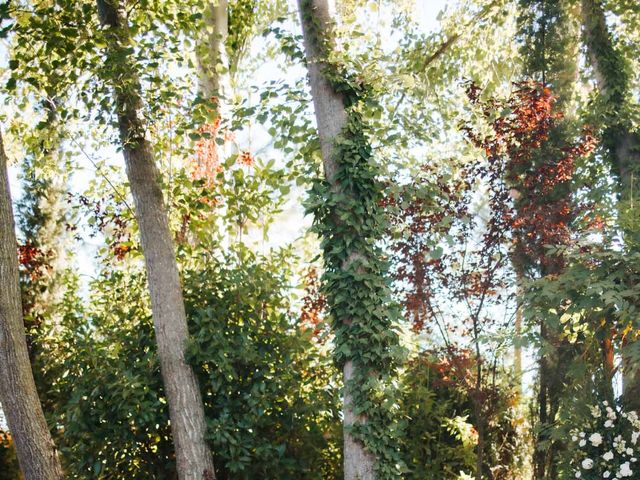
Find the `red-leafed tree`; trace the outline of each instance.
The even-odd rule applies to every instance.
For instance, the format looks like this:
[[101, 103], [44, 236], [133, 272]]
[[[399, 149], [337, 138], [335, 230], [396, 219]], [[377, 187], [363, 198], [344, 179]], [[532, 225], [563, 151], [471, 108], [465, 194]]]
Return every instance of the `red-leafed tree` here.
[[[409, 185], [399, 194], [385, 201], [394, 212], [394, 227], [405, 232], [394, 244], [396, 262], [394, 270], [406, 313], [416, 331], [438, 329], [447, 348], [465, 338], [474, 351], [474, 381], [467, 388], [474, 410], [478, 430], [477, 473], [479, 479], [487, 467], [484, 463], [484, 441], [488, 420], [485, 381], [486, 376], [496, 372], [489, 357], [481, 351], [483, 336], [510, 325], [513, 315], [513, 269], [526, 272], [529, 277], [556, 275], [563, 270], [564, 260], [560, 250], [549, 247], [566, 245], [571, 239], [571, 226], [582, 206], [576, 204], [572, 193], [576, 159], [590, 154], [594, 147], [594, 139], [587, 131], [573, 143], [562, 144], [551, 138], [563, 113], [554, 108], [555, 98], [550, 89], [534, 82], [517, 83], [509, 99], [482, 99], [481, 89], [473, 83], [467, 84], [467, 94], [471, 104], [485, 124], [483, 128], [469, 122], [460, 126], [465, 135], [484, 155], [464, 166], [458, 178], [437, 173], [429, 166], [421, 171], [440, 193], [435, 202], [412, 197], [418, 185]], [[542, 324], [541, 336], [561, 351], [566, 348], [558, 334], [548, 332]], [[455, 329], [449, 317], [457, 315], [455, 307], [442, 305], [453, 300], [453, 304], [462, 305], [463, 327]], [[557, 400], [544, 398], [546, 418], [554, 418], [557, 407]], [[545, 398], [553, 388], [552, 382], [561, 382], [562, 378], [553, 378], [540, 388]], [[503, 345], [494, 345], [495, 351]]]

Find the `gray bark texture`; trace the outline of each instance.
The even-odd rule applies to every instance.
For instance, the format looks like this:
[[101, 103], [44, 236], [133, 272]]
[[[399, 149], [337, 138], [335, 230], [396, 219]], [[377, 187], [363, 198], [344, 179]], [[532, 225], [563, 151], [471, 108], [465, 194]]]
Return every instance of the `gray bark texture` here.
[[[324, 75], [322, 70], [327, 66], [323, 61], [332, 42], [333, 6], [329, 0], [298, 0], [299, 8], [303, 31], [304, 42], [309, 78], [318, 130], [325, 178], [337, 195], [341, 192], [335, 180], [336, 164], [334, 154], [334, 142], [346, 125], [348, 120], [342, 95], [336, 92]], [[375, 470], [376, 458], [356, 439], [349, 432], [349, 428], [359, 422], [366, 422], [366, 417], [355, 415], [352, 406], [352, 397], [348, 387], [356, 371], [356, 365], [351, 361], [346, 361], [343, 370], [345, 388], [343, 408], [344, 438], [343, 454], [344, 458], [344, 480], [375, 480]], [[350, 262], [360, 254], [352, 251], [345, 262]]]
[[20, 467], [26, 480], [58, 480], [64, 478], [63, 472], [56, 449], [47, 425], [36, 389], [28, 353], [23, 320], [18, 271], [17, 245], [7, 169], [7, 160], [0, 133], [0, 335], [0, 399], [16, 448]]
[[126, 50], [130, 41], [126, 16], [123, 7], [115, 0], [97, 0], [101, 24], [108, 28], [107, 35], [109, 55], [114, 63], [113, 82], [120, 134], [127, 172], [140, 231], [142, 248], [146, 266], [153, 319], [164, 386], [169, 408], [172, 432], [176, 455], [178, 476], [182, 480], [211, 480], [215, 478], [212, 455], [205, 439], [206, 423], [202, 398], [195, 373], [185, 360], [185, 350], [189, 334], [173, 239], [161, 188], [160, 173], [156, 167], [151, 143], [146, 137], [146, 129], [140, 114], [142, 103], [140, 82]]
[[[603, 5], [600, 0], [581, 0], [582, 10], [583, 36], [601, 99], [605, 107], [604, 144], [610, 155], [613, 169], [619, 177], [620, 208], [621, 212], [629, 208], [635, 219], [639, 215], [633, 211], [634, 197], [634, 178], [637, 185], [640, 171], [640, 135], [632, 129], [632, 124], [626, 117], [624, 111], [629, 85], [623, 57], [616, 49], [607, 24]], [[623, 354], [623, 399], [627, 408], [640, 411], [640, 375], [639, 366], [633, 364], [624, 350], [639, 347], [636, 340], [624, 345]], [[640, 247], [640, 233], [633, 229], [628, 228], [623, 223], [622, 227], [626, 248], [636, 249]]]

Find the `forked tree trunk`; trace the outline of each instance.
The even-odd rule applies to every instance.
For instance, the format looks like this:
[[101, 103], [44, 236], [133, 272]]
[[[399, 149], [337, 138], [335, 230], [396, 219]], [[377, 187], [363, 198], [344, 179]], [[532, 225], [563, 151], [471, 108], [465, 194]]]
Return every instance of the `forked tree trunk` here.
[[152, 147], [146, 136], [146, 128], [140, 114], [142, 103], [140, 82], [128, 52], [130, 41], [127, 21], [122, 4], [115, 0], [98, 0], [98, 10], [101, 23], [107, 28], [106, 34], [120, 134], [128, 176], [140, 231], [142, 248], [145, 259], [154, 325], [163, 380], [168, 403], [179, 478], [183, 480], [207, 480], [215, 478], [212, 456], [205, 439], [206, 423], [201, 394], [194, 371], [185, 361], [185, 350], [188, 338], [187, 322], [174, 245], [162, 192], [159, 172], [156, 167]]
[[[636, 220], [640, 215], [633, 211], [634, 197], [634, 178], [637, 185], [640, 168], [640, 134], [633, 130], [631, 122], [623, 115], [629, 84], [625, 69], [624, 60], [615, 48], [606, 20], [603, 6], [601, 0], [581, 0], [582, 10], [583, 36], [600, 96], [607, 112], [604, 121], [604, 145], [609, 153], [614, 171], [618, 174], [620, 184], [619, 188], [621, 217], [631, 214]], [[623, 393], [625, 405], [630, 409], [640, 410], [640, 366], [632, 364], [624, 350], [628, 348], [637, 348], [636, 340], [630, 340], [623, 350]], [[623, 224], [621, 228], [623, 232], [626, 248], [635, 250], [640, 248], [640, 232]]]
[[28, 354], [23, 320], [18, 271], [17, 244], [15, 233], [15, 227], [8, 181], [7, 160], [0, 133], [0, 398], [10, 431], [14, 439], [20, 466], [26, 480], [58, 480], [63, 478], [63, 472], [53, 440], [47, 426], [36, 388]]
[[[340, 192], [340, 187], [335, 177], [336, 161], [334, 154], [334, 143], [346, 125], [348, 119], [342, 95], [336, 91], [325, 77], [323, 70], [327, 66], [323, 61], [332, 42], [333, 8], [329, 0], [298, 0], [310, 83], [321, 149], [325, 179], [332, 187], [337, 196]], [[356, 374], [356, 364], [350, 360], [345, 363], [343, 370], [345, 387], [344, 392], [343, 417], [344, 427], [344, 480], [374, 480], [376, 459], [350, 432], [350, 427], [358, 423], [367, 421], [366, 417], [354, 413], [352, 395], [348, 388]], [[357, 252], [348, 252], [346, 264], [351, 262], [360, 254]], [[339, 319], [348, 324], [350, 319]]]

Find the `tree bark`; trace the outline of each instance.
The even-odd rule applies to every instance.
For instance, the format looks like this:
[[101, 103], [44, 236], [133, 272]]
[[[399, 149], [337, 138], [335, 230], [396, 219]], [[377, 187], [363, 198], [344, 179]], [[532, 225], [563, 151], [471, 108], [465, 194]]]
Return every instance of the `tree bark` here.
[[130, 63], [128, 49], [130, 42], [127, 20], [123, 7], [117, 0], [97, 0], [100, 21], [107, 29], [108, 54], [113, 70], [113, 84], [119, 127], [125, 162], [141, 236], [141, 241], [147, 272], [153, 319], [163, 380], [168, 403], [179, 478], [183, 480], [209, 480], [215, 478], [212, 455], [205, 439], [206, 422], [201, 394], [194, 371], [185, 361], [185, 349], [189, 334], [174, 245], [162, 192], [159, 172], [156, 167], [152, 147], [146, 136], [146, 128], [139, 113], [142, 106], [141, 87], [135, 67]]
[[[631, 122], [624, 114], [624, 110], [629, 87], [629, 81], [625, 68], [624, 60], [616, 48], [607, 24], [603, 6], [601, 0], [581, 0], [582, 10], [583, 37], [601, 99], [605, 107], [603, 144], [609, 154], [613, 168], [619, 179], [619, 209], [623, 218], [629, 212], [636, 220], [639, 216], [633, 209], [634, 199], [633, 184], [640, 165], [640, 134], [633, 130]], [[637, 365], [633, 365], [623, 350], [623, 400], [628, 409], [640, 410], [640, 373]], [[635, 228], [629, 228], [624, 221], [621, 226], [625, 243], [625, 248], [635, 250], [640, 247], [640, 232]], [[637, 348], [636, 341], [632, 340], [624, 348]]]
[[17, 244], [7, 171], [7, 160], [0, 133], [0, 280], [2, 284], [0, 291], [0, 397], [10, 431], [14, 439], [20, 466], [26, 480], [57, 480], [63, 478], [63, 472], [56, 449], [47, 425], [38, 396], [28, 354], [23, 320], [18, 271]]
[[202, 94], [206, 99], [217, 98], [219, 103], [218, 108], [222, 110], [231, 93], [229, 73], [229, 62], [226, 47], [226, 42], [228, 35], [228, 0], [217, 0], [208, 2], [204, 16], [206, 42], [198, 48], [197, 57], [200, 73], [200, 89]]
[[[348, 119], [342, 95], [336, 91], [325, 77], [323, 71], [326, 66], [324, 62], [333, 37], [333, 7], [328, 0], [298, 0], [299, 9], [302, 26], [309, 78], [316, 118], [325, 178], [337, 195], [341, 193], [335, 175], [337, 167], [334, 152], [334, 143], [346, 125]], [[367, 421], [366, 416], [355, 414], [349, 386], [357, 372], [357, 365], [349, 359], [343, 367], [344, 383], [343, 423], [344, 431], [344, 444], [343, 448], [344, 480], [374, 480], [376, 459], [349, 431], [353, 425]], [[345, 264], [351, 263], [358, 256], [358, 252], [349, 252]], [[350, 319], [342, 319], [347, 325]]]

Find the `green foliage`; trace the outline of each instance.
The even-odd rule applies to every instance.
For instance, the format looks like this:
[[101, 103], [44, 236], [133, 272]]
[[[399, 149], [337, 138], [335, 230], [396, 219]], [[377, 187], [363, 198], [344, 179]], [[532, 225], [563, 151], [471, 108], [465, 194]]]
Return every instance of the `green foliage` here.
[[290, 275], [285, 269], [290, 251], [284, 251], [270, 259], [261, 259], [246, 251], [236, 257], [227, 257], [223, 267], [213, 262], [199, 272], [185, 272], [185, 295], [192, 327], [193, 343], [188, 352], [206, 392], [204, 398], [213, 450], [222, 460], [217, 470], [218, 478], [303, 478], [308, 479], [335, 478], [340, 472], [338, 443], [341, 435], [334, 373], [322, 352], [313, 344], [312, 331], [303, 327], [291, 316], [287, 290]]
[[485, 468], [494, 480], [509, 480], [515, 478], [523, 478], [530, 443], [522, 413], [518, 406], [518, 397], [510, 386], [497, 384], [483, 386], [485, 390], [493, 393], [485, 406], [485, 418], [479, 419], [475, 417], [472, 403], [463, 378], [457, 377], [464, 373], [441, 352], [426, 351], [419, 354], [409, 362], [401, 378], [401, 413], [407, 416], [408, 424], [402, 444], [402, 454], [409, 471], [402, 477], [411, 480], [442, 480], [466, 478], [475, 474], [477, 465], [476, 449], [478, 441], [477, 425], [479, 420], [487, 423], [486, 434]]
[[409, 471], [405, 478], [413, 480], [436, 480], [455, 479], [463, 472], [472, 473], [475, 468], [475, 455], [474, 451], [476, 440], [473, 436], [471, 423], [469, 423], [470, 402], [465, 393], [454, 388], [438, 388], [437, 383], [440, 379], [430, 354], [425, 354], [415, 359], [408, 366], [402, 377], [401, 412], [409, 418], [403, 445], [403, 459]]
[[21, 476], [18, 463], [15, 449], [11, 437], [1, 430], [0, 431], [0, 480], [20, 480]]
[[[291, 274], [287, 266], [288, 251], [272, 257], [258, 257], [246, 251], [219, 260], [200, 256], [197, 269], [184, 269], [185, 296], [193, 339], [188, 353], [200, 377], [218, 478], [286, 478], [331, 479], [340, 476], [340, 435], [335, 374], [326, 355], [318, 348], [309, 331], [303, 329], [292, 315], [287, 293]], [[46, 368], [53, 389], [47, 394], [55, 398], [52, 419], [58, 426], [58, 440], [71, 478], [168, 478], [175, 478], [173, 453], [167, 411], [154, 343], [153, 328], [146, 297], [145, 276], [137, 269], [126, 271], [107, 268], [93, 284], [91, 305], [84, 311], [68, 315], [64, 330], [52, 338]]]

